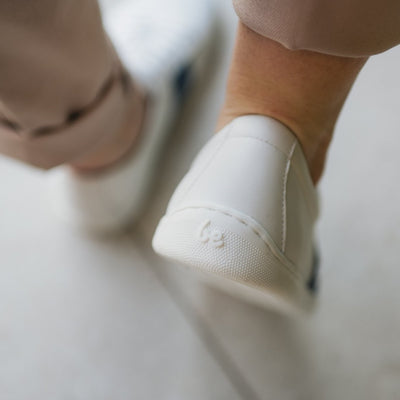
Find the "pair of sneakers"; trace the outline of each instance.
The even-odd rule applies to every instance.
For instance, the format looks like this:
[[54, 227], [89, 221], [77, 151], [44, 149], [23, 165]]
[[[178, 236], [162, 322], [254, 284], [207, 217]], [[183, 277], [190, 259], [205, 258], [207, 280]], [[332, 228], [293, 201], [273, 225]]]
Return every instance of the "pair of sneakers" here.
[[[213, 283], [254, 302], [287, 311], [311, 310], [316, 287], [316, 266], [313, 243], [313, 229], [318, 213], [317, 197], [303, 152], [296, 138], [283, 124], [266, 116], [246, 115], [235, 119], [212, 137], [199, 154], [177, 188], [154, 235], [153, 246], [157, 253], [200, 272]], [[202, 61], [201, 55], [210, 41], [209, 35], [215, 11], [211, 1], [183, 0], [171, 0], [167, 6], [157, 1], [138, 0], [132, 4], [125, 2], [106, 16], [105, 25], [125, 65], [136, 81], [146, 88], [151, 100], [147, 110], [140, 141], [132, 154], [114, 167], [97, 174], [77, 174], [66, 168], [60, 168], [53, 173], [53, 191], [58, 209], [63, 217], [85, 229], [97, 232], [112, 232], [135, 220], [141, 213], [166, 135], [179, 111], [182, 96], [188, 80], [196, 76], [196, 70]]]

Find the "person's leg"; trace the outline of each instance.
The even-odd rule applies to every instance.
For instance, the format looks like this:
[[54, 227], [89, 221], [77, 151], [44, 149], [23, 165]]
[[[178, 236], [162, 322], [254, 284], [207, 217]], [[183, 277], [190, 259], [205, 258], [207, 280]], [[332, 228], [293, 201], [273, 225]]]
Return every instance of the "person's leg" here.
[[210, 139], [176, 189], [156, 230], [152, 246], [159, 254], [207, 274], [217, 285], [254, 302], [271, 307], [309, 310], [313, 303], [317, 287], [318, 259], [315, 255], [314, 229], [318, 214], [318, 196], [315, 186], [322, 173], [326, 153], [338, 115], [357, 75], [369, 56], [391, 47], [400, 42], [399, 3], [387, 0], [382, 14], [378, 10], [383, 6], [375, 0], [367, 0], [360, 6], [359, 0], [312, 0], [305, 2], [294, 0], [233, 0], [240, 20], [237, 42], [229, 76], [225, 103], [221, 112], [216, 134]]
[[0, 0], [0, 54], [2, 61], [0, 65], [0, 152], [40, 167], [48, 168], [64, 163], [73, 163], [79, 166], [91, 168], [108, 164], [118, 159], [130, 148], [138, 131], [143, 113], [144, 101], [143, 95], [138, 88], [134, 88], [128, 75], [124, 70], [103, 29], [98, 5], [95, 0], [72, 0], [67, 2], [60, 0], [42, 0], [31, 3]]
[[[172, 0], [165, 9], [164, 0], [138, 0], [134, 1], [117, 2], [106, 9], [103, 18], [105, 30], [133, 81], [132, 85], [127, 73], [120, 73], [117, 87], [120, 96], [113, 102], [112, 114], [109, 109], [99, 113], [96, 106], [98, 121], [85, 131], [81, 130], [82, 137], [95, 136], [97, 142], [84, 152], [79, 146], [80, 156], [66, 160], [70, 165], [56, 169], [48, 174], [48, 192], [51, 197], [52, 208], [61, 219], [70, 224], [93, 233], [116, 233], [135, 222], [141, 215], [157, 172], [158, 162], [168, 135], [181, 111], [184, 101], [192, 82], [198, 78], [199, 67], [204, 61], [204, 51], [210, 42], [210, 28], [215, 15], [214, 0]], [[108, 135], [97, 137], [99, 131], [104, 132], [107, 125], [112, 128]], [[71, 135], [63, 133], [66, 145], [71, 144]], [[60, 142], [54, 144], [52, 151], [60, 151]], [[92, 18], [99, 22], [98, 9]], [[144, 96], [136, 87], [140, 86], [145, 92]], [[86, 41], [86, 50], [90, 49], [90, 41]], [[91, 37], [92, 41], [101, 40], [101, 37]], [[49, 133], [46, 138], [55, 136]], [[105, 47], [105, 51], [113, 49]]]
[[239, 23], [236, 45], [229, 75], [225, 102], [220, 115], [218, 130], [238, 116], [249, 114], [261, 114], [277, 119], [293, 131], [301, 144], [308, 162], [314, 183], [321, 177], [326, 153], [338, 115], [354, 81], [367, 58], [356, 58], [342, 57], [301, 50], [289, 50], [280, 44], [256, 33], [241, 23]]
[[361, 2], [357, 0], [307, 0], [307, 2], [295, 0], [232, 0], [235, 10], [241, 22], [254, 31], [279, 43], [292, 50], [309, 50], [325, 54], [352, 57], [364, 57], [380, 53], [400, 43], [400, 2], [391, 0], [365, 0]]

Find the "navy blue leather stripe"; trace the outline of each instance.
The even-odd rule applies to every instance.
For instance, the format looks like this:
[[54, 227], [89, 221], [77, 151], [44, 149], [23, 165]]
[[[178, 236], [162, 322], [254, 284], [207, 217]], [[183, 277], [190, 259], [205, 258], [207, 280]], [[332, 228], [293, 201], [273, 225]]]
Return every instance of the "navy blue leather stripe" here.
[[319, 254], [317, 250], [315, 250], [314, 249], [312, 270], [311, 271], [310, 276], [307, 282], [307, 287], [312, 293], [316, 293], [318, 290], [318, 281], [319, 269], [320, 259]]

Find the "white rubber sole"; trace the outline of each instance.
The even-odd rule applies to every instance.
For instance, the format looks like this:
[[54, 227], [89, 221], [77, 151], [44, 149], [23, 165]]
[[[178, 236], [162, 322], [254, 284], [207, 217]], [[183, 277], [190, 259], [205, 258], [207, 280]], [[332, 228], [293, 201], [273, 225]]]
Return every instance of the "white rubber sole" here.
[[270, 241], [266, 232], [254, 221], [231, 211], [223, 210], [212, 207], [193, 207], [184, 209], [163, 217], [158, 226], [153, 239], [153, 248], [159, 254], [175, 261], [195, 271], [201, 272], [201, 276], [209, 283], [229, 293], [265, 308], [272, 309], [292, 315], [302, 315], [309, 312], [314, 308], [315, 297], [307, 287], [304, 278], [297, 276], [293, 269]]

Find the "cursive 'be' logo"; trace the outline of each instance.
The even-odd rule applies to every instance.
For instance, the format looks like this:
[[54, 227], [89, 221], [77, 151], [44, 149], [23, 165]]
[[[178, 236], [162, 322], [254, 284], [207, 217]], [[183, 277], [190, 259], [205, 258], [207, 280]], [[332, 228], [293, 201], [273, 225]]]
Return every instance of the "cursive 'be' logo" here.
[[198, 232], [198, 237], [201, 242], [205, 243], [209, 242], [212, 246], [217, 247], [215, 248], [222, 247], [224, 244], [224, 237], [223, 233], [219, 230], [215, 228], [211, 229], [210, 227], [211, 221], [209, 220], [205, 220], [201, 225]]

